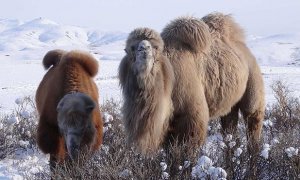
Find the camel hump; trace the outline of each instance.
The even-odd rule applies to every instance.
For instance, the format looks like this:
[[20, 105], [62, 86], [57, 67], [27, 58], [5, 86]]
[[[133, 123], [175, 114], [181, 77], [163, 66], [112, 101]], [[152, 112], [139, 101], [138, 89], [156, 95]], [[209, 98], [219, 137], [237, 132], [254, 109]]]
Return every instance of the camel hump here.
[[46, 70], [50, 68], [51, 66], [55, 66], [59, 63], [62, 56], [65, 52], [65, 51], [57, 49], [56, 50], [52, 50], [50, 51], [44, 56], [43, 61], [43, 65]]
[[164, 28], [162, 33], [161, 34], [162, 37], [167, 47], [168, 46], [174, 46], [174, 48], [180, 49], [184, 49], [189, 50], [193, 52], [204, 52], [210, 47], [211, 43], [211, 37], [208, 26], [200, 19], [199, 19], [192, 17], [181, 17], [172, 21]]
[[221, 38], [226, 38], [232, 40], [240, 41], [244, 42], [245, 38], [243, 30], [234, 20], [231, 15], [225, 15], [221, 13], [217, 12], [216, 13], [212, 13], [205, 16], [201, 19], [209, 26], [209, 28], [212, 34], [214, 34]]
[[62, 64], [76, 63], [80, 64], [81, 67], [92, 77], [94, 77], [98, 72], [98, 61], [91, 55], [89, 53], [77, 50], [73, 50], [65, 54], [62, 60], [63, 61]]

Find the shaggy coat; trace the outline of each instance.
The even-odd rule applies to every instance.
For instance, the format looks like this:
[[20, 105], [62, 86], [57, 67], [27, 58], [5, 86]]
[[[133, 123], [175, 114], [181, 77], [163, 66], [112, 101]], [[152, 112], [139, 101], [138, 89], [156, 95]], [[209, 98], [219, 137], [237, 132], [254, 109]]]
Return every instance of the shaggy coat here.
[[[226, 132], [234, 133], [236, 129], [239, 109], [248, 125], [248, 135], [250, 142], [257, 143], [260, 137], [265, 108], [263, 79], [259, 68], [254, 57], [245, 44], [243, 32], [230, 16], [217, 13], [205, 16], [201, 19], [186, 17], [176, 19], [166, 26], [160, 35], [153, 30], [146, 28], [135, 29], [129, 36], [126, 45], [126, 55], [121, 62], [119, 69], [119, 76], [124, 98], [123, 110], [125, 126], [129, 142], [137, 143], [138, 147], [144, 152], [156, 150], [163, 143], [172, 143], [176, 138], [180, 141], [190, 140], [196, 145], [204, 144], [209, 120], [221, 117], [222, 126]], [[150, 41], [154, 50], [155, 62], [152, 73], [147, 76], [142, 76], [138, 73], [134, 73], [134, 64], [137, 60], [136, 55], [141, 50], [136, 48], [142, 40]], [[137, 84], [146, 84], [143, 89]]]
[[85, 101], [93, 100], [94, 102], [93, 106], [95, 106], [91, 114], [93, 125], [93, 131], [95, 130], [94, 136], [90, 137], [91, 135], [86, 132], [83, 136], [82, 143], [90, 148], [91, 152], [97, 150], [102, 142], [103, 131], [102, 129], [103, 125], [98, 102], [98, 88], [92, 78], [98, 73], [98, 63], [93, 57], [86, 53], [79, 51], [73, 51], [67, 52], [60, 50], [48, 51], [43, 60], [44, 69], [49, 69], [42, 80], [36, 92], [36, 99], [37, 109], [40, 117], [38, 125], [37, 136], [38, 147], [45, 153], [50, 154], [50, 163], [61, 162], [67, 157], [67, 152], [64, 137], [60, 131], [58, 125], [58, 117], [57, 108], [60, 109], [58, 105], [64, 96], [68, 99], [71, 93], [79, 93], [79, 97]]
[[[153, 147], [158, 147], [163, 140], [166, 134], [165, 129], [168, 129], [169, 121], [173, 108], [171, 97], [174, 81], [174, 75], [172, 67], [170, 63], [163, 54], [163, 41], [158, 33], [148, 28], [137, 29], [130, 34], [127, 41], [125, 50], [127, 54], [122, 60], [119, 67], [119, 73], [120, 83], [123, 90], [124, 104], [122, 109], [124, 121], [129, 143], [136, 143], [142, 152], [149, 152], [153, 150]], [[143, 40], [149, 40], [154, 49], [155, 59], [151, 72], [147, 76], [134, 70], [135, 60], [132, 58], [135, 57], [134, 52], [138, 43]]]

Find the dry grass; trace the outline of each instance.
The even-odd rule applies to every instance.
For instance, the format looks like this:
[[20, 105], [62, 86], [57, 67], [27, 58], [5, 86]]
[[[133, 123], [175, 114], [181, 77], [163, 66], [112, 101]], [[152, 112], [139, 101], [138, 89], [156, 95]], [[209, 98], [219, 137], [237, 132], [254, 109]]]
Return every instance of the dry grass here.
[[[238, 134], [236, 137], [223, 137], [219, 120], [211, 121], [207, 142], [201, 149], [193, 149], [189, 148], [188, 143], [181, 145], [171, 145], [168, 151], [162, 149], [151, 157], [146, 157], [136, 152], [134, 148], [127, 145], [123, 126], [121, 120], [120, 103], [109, 99], [101, 108], [102, 112], [105, 112], [106, 120], [104, 124], [104, 143], [99, 151], [92, 155], [82, 154], [78, 161], [71, 163], [66, 163], [56, 168], [53, 174], [54, 179], [166, 179], [192, 179], [191, 171], [197, 165], [197, 161], [200, 156], [205, 155], [211, 159], [214, 167], [221, 167], [226, 170], [228, 179], [245, 179], [249, 178], [249, 159], [250, 155], [247, 150], [247, 143], [244, 124], [242, 118], [239, 123]], [[299, 99], [292, 97], [287, 87], [281, 82], [275, 82], [273, 86], [274, 94], [277, 100], [274, 104], [267, 107], [263, 130], [262, 147], [256, 162], [258, 168], [257, 179], [300, 179], [300, 152], [289, 157], [286, 152], [287, 148], [291, 147], [300, 149], [300, 104]], [[35, 138], [35, 134], [37, 118], [34, 110], [30, 113], [28, 117], [24, 118], [24, 112], [28, 106], [34, 109], [34, 104], [30, 105], [32, 102], [29, 98], [21, 103], [14, 113], [10, 116], [3, 117], [2, 122], [3, 126], [0, 131], [0, 159], [4, 158], [18, 149], [23, 148], [36, 147]], [[50, 179], [50, 173], [48, 172], [40, 172], [29, 179]], [[261, 156], [264, 144], [269, 144], [268, 158]], [[6, 123], [11, 116], [19, 117], [19, 123], [12, 124]], [[25, 146], [20, 145], [20, 140], [30, 142]], [[212, 176], [207, 175], [206, 178], [213, 179]], [[28, 137], [28, 131], [32, 134]], [[242, 153], [237, 155], [238, 150]]]

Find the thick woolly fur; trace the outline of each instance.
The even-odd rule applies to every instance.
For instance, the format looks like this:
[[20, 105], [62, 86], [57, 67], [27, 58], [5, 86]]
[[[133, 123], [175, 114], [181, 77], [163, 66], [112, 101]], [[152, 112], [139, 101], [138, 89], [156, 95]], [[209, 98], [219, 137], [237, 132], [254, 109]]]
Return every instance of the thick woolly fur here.
[[57, 119], [57, 106], [60, 100], [66, 95], [75, 92], [80, 92], [86, 94], [95, 102], [96, 106], [92, 113], [93, 124], [94, 124], [96, 130], [95, 137], [88, 137], [85, 134], [82, 142], [89, 146], [92, 151], [97, 150], [102, 142], [102, 120], [98, 102], [98, 89], [93, 79], [98, 71], [98, 63], [92, 56], [87, 53], [79, 51], [72, 51], [68, 52], [60, 50], [48, 51], [43, 60], [43, 64], [46, 69], [50, 68], [42, 80], [36, 92], [36, 99], [37, 109], [40, 116], [37, 133], [37, 139], [39, 148], [45, 153], [50, 153], [50, 163], [63, 161], [66, 157], [65, 140], [59, 130]]
[[[123, 113], [124, 121], [129, 143], [135, 143], [143, 153], [154, 151], [153, 147], [158, 147], [164, 138], [166, 133], [165, 129], [168, 129], [169, 121], [173, 107], [171, 99], [171, 95], [173, 87], [174, 77], [172, 68], [170, 63], [162, 53], [163, 47], [163, 42], [159, 34], [159, 33], [147, 28], [140, 28], [133, 31], [129, 36], [127, 40], [126, 47], [127, 55], [123, 58], [119, 67], [119, 73], [120, 83], [123, 90], [124, 103], [123, 108]], [[135, 59], [135, 53], [137, 45], [141, 40], [149, 40], [153, 48], [154, 48], [155, 60], [151, 73], [146, 76], [142, 76], [145, 79], [141, 79], [140, 75], [135, 73], [133, 70]]]
[[[126, 130], [130, 142], [136, 142], [140, 149], [153, 151], [158, 149], [159, 145], [171, 143], [175, 140], [191, 140], [197, 146], [203, 144], [205, 140], [209, 120], [221, 117], [222, 126], [226, 132], [234, 133], [236, 128], [239, 110], [247, 123], [249, 140], [254, 143], [259, 142], [265, 108], [264, 99], [264, 87], [261, 73], [254, 57], [244, 42], [243, 31], [233, 20], [230, 16], [216, 13], [200, 19], [189, 17], [182, 17], [174, 20], [164, 28], [160, 36], [148, 28], [134, 30], [129, 36], [126, 46], [126, 50], [142, 40], [141, 34], [153, 34], [151, 42], [164, 42], [160, 46], [164, 46], [163, 52], [159, 52], [156, 58], [159, 60], [153, 75], [144, 80], [151, 83], [148, 88], [139, 89], [135, 82], [135, 76], [132, 72], [132, 63], [134, 59], [130, 52], [124, 57], [119, 68], [119, 76], [124, 97], [123, 111]], [[162, 100], [166, 101], [169, 106], [164, 105]], [[163, 79], [153, 79], [159, 76]]]

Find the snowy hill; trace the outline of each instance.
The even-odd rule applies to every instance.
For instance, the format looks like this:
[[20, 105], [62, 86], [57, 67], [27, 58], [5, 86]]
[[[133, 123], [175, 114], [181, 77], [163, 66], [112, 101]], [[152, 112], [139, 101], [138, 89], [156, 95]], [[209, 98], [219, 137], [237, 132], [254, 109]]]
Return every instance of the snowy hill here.
[[[124, 44], [128, 34], [124, 32], [105, 32], [98, 30], [66, 25], [61, 25], [48, 19], [38, 18], [28, 22], [23, 22], [15, 20], [0, 19], [0, 53], [8, 55], [21, 55], [21, 57], [14, 59], [29, 60], [36, 60], [41, 59], [46, 52], [51, 49], [61, 48], [66, 49], [82, 49], [89, 50], [98, 54], [101, 60], [119, 60], [124, 55], [123, 52]], [[248, 44], [251, 49], [257, 58], [260, 65], [270, 65], [274, 66], [291, 65], [300, 65], [300, 33], [295, 34], [282, 34], [265, 37], [249, 36], [248, 39]]]
[[270, 65], [274, 66], [275, 65], [279, 66], [286, 65], [300, 65], [300, 33], [296, 33], [298, 34], [282, 34], [274, 35], [266, 37], [253, 37], [249, 39], [248, 44], [250, 48], [256, 57], [260, 65]]
[[[105, 46], [112, 43], [116, 46], [121, 45], [122, 47], [128, 33], [118, 32], [105, 32], [73, 26], [61, 25], [49, 20], [40, 18], [27, 22], [23, 23], [16, 20], [0, 20], [0, 52], [10, 55], [21, 55], [21, 57], [15, 59], [28, 60], [34, 60], [41, 59], [46, 52], [51, 49], [63, 48], [64, 49], [76, 49], [95, 50], [99, 54], [101, 59], [106, 59], [101, 56], [104, 52], [98, 51], [96, 47]], [[112, 55], [109, 53], [105, 55], [110, 59], [116, 59], [116, 57], [111, 57], [117, 53]], [[122, 54], [123, 49], [120, 54]]]

